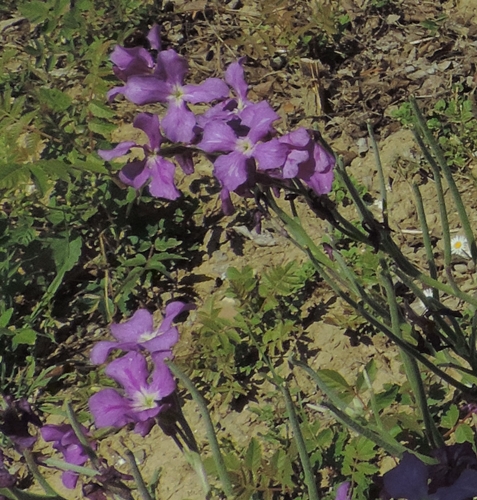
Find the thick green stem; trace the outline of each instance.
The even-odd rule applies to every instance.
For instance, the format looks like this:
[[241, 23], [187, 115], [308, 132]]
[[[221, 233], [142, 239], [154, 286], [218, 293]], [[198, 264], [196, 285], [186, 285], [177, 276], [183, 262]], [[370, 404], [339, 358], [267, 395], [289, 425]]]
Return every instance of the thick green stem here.
[[304, 440], [292, 400], [289, 392], [285, 384], [281, 384], [281, 390], [284, 397], [289, 420], [292, 428], [298, 451], [304, 472], [305, 479], [305, 483], [307, 486], [309, 498], [311, 500], [320, 500], [313, 471]]
[[180, 370], [179, 367], [169, 360], [166, 360], [166, 363], [172, 372], [184, 385], [191, 394], [198, 407], [205, 424], [206, 432], [217, 469], [218, 474], [225, 494], [227, 498], [233, 498], [233, 488], [220, 448], [215, 431], [215, 429], [208, 410], [206, 401], [196, 388], [187, 375]]
[[[423, 419], [428, 440], [431, 448], [435, 449], [444, 445], [444, 441], [442, 437], [439, 433], [430, 413], [428, 408], [427, 399], [418, 364], [414, 357], [408, 354], [405, 350], [401, 349], [401, 355], [407, 378], [410, 384]], [[382, 259], [381, 264], [383, 268], [382, 281], [385, 288], [391, 315], [391, 327], [395, 336], [402, 339], [401, 322], [401, 318], [392, 283], [386, 263]]]
[[425, 247], [428, 267], [431, 278], [437, 280], [437, 270], [434, 257], [434, 253], [431, 241], [429, 234], [429, 230], [428, 226], [422, 198], [420, 191], [417, 185], [413, 184], [412, 186], [414, 195], [416, 200], [417, 211], [419, 220], [421, 225], [423, 242]]
[[153, 500], [149, 492], [137, 465], [134, 455], [129, 449], [125, 449], [125, 455], [127, 460], [135, 482], [137, 486], [139, 494], [142, 500]]
[[46, 480], [40, 472], [34, 459], [31, 451], [26, 449], [23, 453], [24, 457], [29, 469], [33, 475], [35, 479], [41, 486], [47, 495], [49, 495], [55, 498], [64, 500], [51, 486]]

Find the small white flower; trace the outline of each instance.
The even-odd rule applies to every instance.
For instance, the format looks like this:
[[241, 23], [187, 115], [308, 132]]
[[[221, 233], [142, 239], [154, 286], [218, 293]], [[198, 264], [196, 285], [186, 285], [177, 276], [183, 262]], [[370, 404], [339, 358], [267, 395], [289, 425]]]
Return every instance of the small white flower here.
[[471, 258], [469, 245], [467, 239], [463, 236], [459, 235], [451, 238], [451, 253], [465, 258], [469, 259]]
[[[428, 309], [427, 308], [427, 307], [421, 299], [418, 299], [413, 307], [418, 314], [422, 315], [426, 313]], [[433, 290], [432, 288], [428, 288], [423, 290], [423, 294], [427, 297], [433, 297]]]

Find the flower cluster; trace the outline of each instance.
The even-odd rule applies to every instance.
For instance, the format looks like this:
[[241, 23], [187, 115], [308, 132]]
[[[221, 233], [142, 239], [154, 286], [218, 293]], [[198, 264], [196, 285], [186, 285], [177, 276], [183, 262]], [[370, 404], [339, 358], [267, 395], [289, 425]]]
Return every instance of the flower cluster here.
[[[192, 151], [198, 151], [207, 155], [214, 165], [213, 173], [222, 186], [221, 196], [224, 212], [229, 213], [233, 210], [230, 198], [231, 191], [243, 196], [250, 195], [255, 184], [286, 186], [294, 178], [304, 182], [317, 194], [325, 194], [331, 190], [335, 160], [332, 154], [323, 147], [313, 133], [301, 128], [279, 137], [273, 124], [280, 118], [267, 101], [253, 103], [247, 98], [248, 86], [244, 77], [243, 58], [230, 64], [223, 79], [209, 78], [199, 85], [185, 84], [188, 67], [187, 60], [172, 49], [161, 50], [159, 28], [154, 26], [148, 36], [149, 42], [158, 55], [154, 56], [145, 49], [116, 47], [111, 56], [115, 74], [124, 82], [123, 86], [113, 88], [108, 95], [111, 100], [121, 95], [137, 105], [160, 103], [167, 105], [166, 115], [160, 120], [158, 116], [147, 112], [139, 113], [133, 125], [144, 132], [150, 141], [147, 145], [139, 145], [132, 141], [122, 142], [111, 150], [100, 150], [99, 154], [106, 161], [127, 154], [134, 148], [142, 149], [145, 158], [128, 162], [119, 174], [123, 183], [138, 189], [148, 184], [151, 195], [171, 200], [176, 199], [180, 194], [174, 183], [175, 164], [165, 157], [164, 144], [173, 142], [175, 159], [186, 175], [193, 172]], [[194, 114], [189, 105], [216, 102], [202, 115]]]
[[[171, 349], [178, 339], [178, 330], [171, 323], [181, 313], [194, 307], [190, 305], [175, 300], [166, 307], [164, 319], [159, 327], [155, 329], [152, 314], [141, 308], [127, 322], [111, 325], [111, 333], [117, 341], [101, 341], [92, 350], [91, 359], [94, 364], [101, 364], [105, 362], [110, 352], [117, 349], [124, 351], [124, 355], [110, 362], [104, 372], [123, 388], [121, 392], [111, 388], [103, 389], [90, 398], [89, 407], [97, 427], [121, 427], [129, 423], [135, 424], [135, 431], [145, 437], [150, 431], [159, 413], [169, 407], [163, 400], [176, 389], [175, 381], [169, 369], [163, 361], [167, 358], [173, 358]], [[152, 363], [152, 370], [144, 353], [149, 352]]]

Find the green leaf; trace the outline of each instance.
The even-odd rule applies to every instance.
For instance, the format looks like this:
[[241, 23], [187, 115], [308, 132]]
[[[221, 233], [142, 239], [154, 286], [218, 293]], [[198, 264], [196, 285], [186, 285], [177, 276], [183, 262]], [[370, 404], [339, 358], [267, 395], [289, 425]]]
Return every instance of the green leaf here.
[[29, 328], [18, 330], [18, 333], [15, 334], [12, 340], [12, 345], [15, 350], [19, 344], [34, 345], [37, 337], [37, 332]]
[[39, 100], [41, 104], [45, 105], [53, 111], [56, 112], [63, 112], [71, 105], [72, 101], [71, 97], [60, 90], [54, 88], [52, 89], [46, 88], [44, 87], [39, 89]]
[[29, 181], [30, 177], [30, 173], [29, 166], [22, 164], [10, 163], [8, 164], [0, 164], [0, 189], [12, 189], [17, 188], [21, 185]]
[[453, 404], [442, 418], [441, 421], [441, 426], [447, 429], [451, 429], [455, 426], [458, 421], [459, 417], [459, 411], [457, 406]]
[[334, 390], [343, 390], [348, 391], [352, 388], [347, 382], [342, 375], [333, 370], [323, 369], [321, 370], [317, 370], [318, 374], [329, 387]]
[[20, 13], [33, 23], [40, 23], [46, 20], [49, 16], [50, 8], [47, 2], [41, 1], [32, 1], [19, 6]]
[[93, 119], [88, 121], [88, 128], [93, 132], [103, 136], [108, 139], [110, 138], [111, 134], [117, 127], [117, 125], [103, 121], [100, 119]]
[[467, 442], [474, 443], [474, 430], [467, 424], [462, 424], [458, 425], [455, 431], [455, 439], [457, 443], [462, 443]]
[[381, 410], [390, 406], [394, 402], [396, 401], [396, 397], [399, 390], [399, 386], [392, 386], [386, 390], [375, 395], [375, 399], [378, 410]]
[[261, 446], [258, 440], [253, 437], [250, 441], [245, 456], [245, 463], [254, 476], [256, 474], [261, 464], [262, 454]]
[[100, 118], [112, 118], [117, 114], [112, 109], [107, 106], [102, 102], [97, 100], [91, 100], [88, 105], [88, 109], [92, 114], [94, 116]]
[[145, 256], [141, 254], [137, 254], [136, 256], [130, 259], [125, 260], [122, 264], [122, 266], [127, 267], [134, 267], [143, 266], [146, 264], [147, 260]]
[[67, 234], [66, 237], [60, 238], [56, 238], [49, 240], [49, 245], [52, 250], [53, 257], [56, 267], [57, 273], [63, 274], [72, 269], [79, 259], [81, 255], [82, 243], [81, 236], [69, 241]]
[[14, 309], [12, 308], [8, 308], [0, 317], [0, 328], [6, 328], [9, 323], [12, 316]]

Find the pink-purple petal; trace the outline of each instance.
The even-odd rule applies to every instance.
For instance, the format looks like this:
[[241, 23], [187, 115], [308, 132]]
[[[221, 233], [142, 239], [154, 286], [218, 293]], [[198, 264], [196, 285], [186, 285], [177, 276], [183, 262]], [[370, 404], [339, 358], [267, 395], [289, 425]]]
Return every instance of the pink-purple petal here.
[[240, 114], [243, 124], [251, 128], [248, 136], [254, 144], [255, 143], [264, 138], [269, 133], [273, 131], [272, 123], [277, 120], [279, 116], [266, 101], [261, 101], [259, 103], [247, 106]]
[[109, 354], [112, 350], [119, 349], [124, 351], [137, 350], [141, 347], [137, 342], [122, 342], [100, 341], [93, 348], [90, 354], [90, 359], [92, 363], [97, 365], [101, 364], [105, 362]]
[[180, 197], [180, 193], [175, 186], [174, 182], [175, 166], [173, 163], [161, 157], [157, 156], [158, 157], [150, 158], [147, 162], [151, 180], [149, 187], [150, 194], [155, 197], [162, 198], [170, 200], [174, 200]]
[[129, 162], [123, 167], [119, 174], [119, 179], [125, 184], [134, 187], [135, 189], [139, 189], [146, 183], [150, 176], [150, 173], [146, 166], [146, 160], [139, 160], [137, 161]]
[[177, 316], [186, 311], [194, 310], [196, 307], [194, 304], [178, 301], [174, 301], [167, 304], [164, 313], [164, 319], [161, 324], [159, 328], [159, 332], [162, 332], [170, 328], [171, 325]]
[[245, 58], [240, 58], [239, 60], [230, 64], [227, 69], [225, 73], [225, 79], [226, 83], [232, 87], [235, 91], [241, 102], [246, 102], [246, 99], [248, 87], [244, 77], [244, 72], [242, 64]]
[[309, 156], [309, 152], [306, 150], [297, 149], [293, 149], [288, 152], [287, 158], [283, 167], [283, 178], [288, 179], [293, 178], [297, 176], [299, 172], [299, 165], [304, 162], [308, 160]]
[[226, 97], [229, 95], [229, 91], [228, 87], [224, 81], [218, 78], [209, 78], [199, 85], [186, 85], [183, 87], [184, 95], [184, 100], [191, 103], [207, 103], [217, 99], [221, 99]]
[[160, 51], [161, 49], [161, 26], [154, 24], [150, 30], [147, 36], [148, 42], [149, 40], [150, 45], [153, 50]]
[[96, 427], [121, 427], [125, 425], [130, 421], [129, 412], [130, 411], [129, 402], [113, 389], [103, 389], [89, 398], [89, 407], [94, 419]]
[[224, 186], [230, 191], [234, 190], [242, 184], [246, 182], [248, 177], [247, 168], [247, 158], [243, 153], [234, 151], [228, 154], [218, 157], [214, 163], [214, 175], [221, 183]]
[[182, 85], [186, 74], [188, 71], [188, 64], [185, 58], [172, 49], [169, 49], [164, 51], [159, 52], [157, 59], [156, 67], [154, 75], [156, 78], [161, 80], [166, 81], [170, 84]]
[[64, 486], [68, 489], [75, 489], [79, 476], [77, 473], [70, 471], [64, 471], [61, 476], [61, 479]]
[[136, 117], [133, 123], [133, 126], [145, 132], [149, 139], [150, 148], [153, 150], [158, 150], [163, 140], [159, 125], [159, 118], [157, 115], [150, 113], [139, 113]]
[[145, 48], [141, 47], [125, 48], [117, 45], [110, 56], [110, 58], [114, 65], [113, 70], [116, 76], [125, 82], [131, 75], [147, 74], [151, 72], [154, 66], [154, 62], [150, 53]]
[[119, 341], [123, 342], [138, 341], [139, 337], [145, 333], [149, 333], [154, 331], [154, 325], [153, 316], [147, 309], [138, 309], [129, 320], [121, 323], [113, 323], [110, 327], [113, 336]]
[[163, 357], [162, 353], [157, 353], [155, 356], [153, 353], [152, 358], [155, 365], [155, 369], [152, 375], [152, 379], [150, 387], [152, 389], [160, 396], [159, 399], [163, 399], [172, 393], [176, 389], [176, 385], [175, 380], [169, 369], [163, 361]]
[[127, 99], [135, 104], [141, 105], [159, 102], [166, 102], [172, 91], [172, 87], [170, 83], [161, 80], [152, 75], [135, 75], [128, 78], [127, 82], [122, 89], [122, 92]]
[[195, 136], [194, 129], [196, 125], [195, 115], [189, 110], [184, 102], [177, 103], [171, 102], [169, 105], [166, 115], [162, 120], [162, 125], [165, 135], [173, 142], [182, 142], [187, 144], [191, 142]]
[[123, 156], [130, 152], [131, 148], [137, 145], [134, 141], [126, 141], [120, 143], [111, 150], [98, 150], [98, 153], [101, 158], [107, 161], [111, 160], [118, 157]]
[[[156, 419], [152, 418], [147, 419], [147, 420], [136, 423], [134, 430], [137, 434], [141, 435], [141, 437], [144, 437], [148, 435], [154, 425]], [[160, 407], [159, 410], [160, 412]]]
[[266, 142], [260, 143], [255, 146], [253, 155], [257, 162], [257, 169], [261, 170], [278, 169], [284, 164], [288, 148], [286, 145], [282, 144], [277, 139], [273, 139]]
[[205, 127], [202, 140], [197, 147], [206, 152], [211, 153], [220, 151], [225, 152], [229, 152], [235, 149], [237, 141], [237, 136], [231, 127], [225, 123], [218, 121], [212, 121]]
[[175, 155], [175, 159], [182, 169], [185, 174], [188, 175], [193, 173], [194, 171], [194, 164], [192, 155], [190, 151], [187, 151], [187, 152]]
[[405, 452], [399, 465], [385, 474], [383, 478], [384, 487], [387, 494], [394, 498], [404, 498], [408, 500], [421, 500], [427, 497], [428, 489], [427, 485], [428, 479], [428, 467], [412, 453]]
[[105, 374], [120, 384], [125, 389], [126, 395], [130, 396], [139, 391], [146, 383], [149, 373], [146, 360], [140, 353], [130, 351], [120, 358], [114, 360], [105, 368]]
[[336, 500], [351, 500], [350, 493], [349, 495], [350, 483], [348, 482], [344, 482], [338, 487], [337, 492], [335, 499]]

